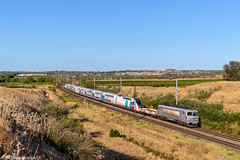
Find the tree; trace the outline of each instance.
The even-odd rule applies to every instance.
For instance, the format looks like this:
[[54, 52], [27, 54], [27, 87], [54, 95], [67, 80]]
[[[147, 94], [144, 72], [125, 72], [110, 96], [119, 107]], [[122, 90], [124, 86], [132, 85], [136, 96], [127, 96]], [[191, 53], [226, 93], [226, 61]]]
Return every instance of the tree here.
[[35, 82], [34, 81], [34, 80], [32, 76], [30, 76], [26, 78], [25, 81], [27, 83]]
[[11, 78], [11, 82], [18, 82], [21, 81], [17, 78]]
[[234, 61], [230, 61], [229, 64], [225, 64], [223, 67], [224, 71], [224, 79], [232, 81], [235, 81], [240, 80], [240, 62]]
[[5, 78], [5, 82], [10, 82], [10, 80], [9, 76], [6, 76]]
[[41, 77], [38, 77], [36, 81], [39, 82], [45, 82], [45, 78], [43, 76], [39, 76]]
[[51, 77], [47, 77], [45, 80], [45, 82], [53, 82], [53, 79]]

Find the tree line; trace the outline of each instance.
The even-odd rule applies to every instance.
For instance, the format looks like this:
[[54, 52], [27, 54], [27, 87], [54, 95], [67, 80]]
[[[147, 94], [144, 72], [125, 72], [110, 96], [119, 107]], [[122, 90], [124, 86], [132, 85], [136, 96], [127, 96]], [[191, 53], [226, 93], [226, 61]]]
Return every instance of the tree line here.
[[54, 82], [54, 79], [51, 77], [46, 77], [40, 76], [35, 79], [31, 76], [24, 78], [16, 78], [18, 77], [11, 78], [8, 76], [7, 76], [3, 78], [0, 78], [0, 82], [6, 82], [4, 83], [13, 82], [22, 82], [26, 83], [39, 82]]

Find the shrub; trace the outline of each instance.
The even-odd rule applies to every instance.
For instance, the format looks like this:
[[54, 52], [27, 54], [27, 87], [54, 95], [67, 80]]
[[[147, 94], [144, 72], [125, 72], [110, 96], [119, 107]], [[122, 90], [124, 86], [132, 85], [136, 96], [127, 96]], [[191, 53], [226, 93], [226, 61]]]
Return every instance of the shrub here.
[[41, 77], [38, 77], [36, 81], [39, 82], [45, 82], [45, 78], [43, 76], [39, 76]]
[[60, 121], [60, 122], [64, 128], [68, 128], [73, 132], [80, 134], [83, 134], [84, 133], [84, 129], [82, 123], [81, 125], [80, 121], [72, 118], [63, 117]]
[[111, 129], [110, 131], [110, 135], [109, 133], [110, 137], [120, 137], [120, 134], [118, 130], [115, 130]]
[[49, 106], [44, 106], [40, 107], [41, 111], [45, 112], [54, 117], [58, 119], [62, 118], [62, 117], [67, 115], [69, 112], [69, 108], [68, 108], [64, 106], [63, 107], [59, 106], [51, 105], [47, 105]]
[[239, 135], [240, 135], [240, 130], [236, 133]]
[[24, 81], [26, 83], [28, 83], [35, 82], [32, 76], [27, 77]]
[[45, 80], [45, 82], [53, 82], [53, 78], [49, 77], [48, 76]]

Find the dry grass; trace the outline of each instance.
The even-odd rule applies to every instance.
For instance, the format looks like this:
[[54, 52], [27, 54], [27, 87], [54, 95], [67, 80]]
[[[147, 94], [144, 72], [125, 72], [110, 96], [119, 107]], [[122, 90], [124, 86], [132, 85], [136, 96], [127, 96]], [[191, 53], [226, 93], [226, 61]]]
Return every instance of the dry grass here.
[[0, 87], [0, 99], [1, 105], [11, 106], [15, 106], [13, 107], [24, 105], [33, 107], [37, 107], [41, 105], [46, 104], [48, 99], [47, 98], [44, 91], [32, 89], [33, 90], [25, 89], [14, 89], [4, 88]]
[[109, 138], [109, 131], [112, 129], [116, 129], [122, 134], [124, 134], [128, 137], [132, 137], [140, 143], [145, 143], [145, 145], [155, 149], [156, 150], [168, 154], [172, 155], [177, 159], [213, 159], [217, 159], [221, 160], [226, 159], [240, 159], [240, 155], [232, 150], [201, 140], [194, 139], [190, 137], [180, 133], [155, 126], [146, 122], [140, 120], [136, 120], [122, 114], [107, 110], [107, 109], [93, 105], [92, 104], [89, 108], [85, 102], [80, 107], [73, 111], [70, 116], [76, 119], [86, 118], [90, 120], [83, 123], [85, 127], [93, 136], [94, 134], [93, 139], [98, 142], [110, 149], [115, 151], [115, 154], [120, 153], [135, 157], [141, 158], [152, 159], [160, 159], [159, 157], [155, 157], [152, 153], [148, 153], [141, 148], [141, 147], [134, 144], [126, 141], [121, 138]]
[[[74, 120], [68, 122], [66, 118], [61, 123], [45, 113], [40, 112], [40, 107], [49, 103], [53, 104], [52, 100], [58, 100], [63, 103], [55, 94], [48, 90], [48, 86], [41, 86], [41, 88], [35, 89], [18, 89], [0, 88], [0, 159], [7, 159], [22, 158], [23, 156], [34, 157], [37, 159], [95, 159], [96, 155], [100, 155], [99, 148], [95, 147], [95, 143], [91, 140], [91, 136], [87, 133], [80, 133], [81, 126], [74, 126], [75, 122]], [[70, 129], [66, 125], [73, 126], [75, 127]], [[59, 149], [65, 152], [58, 152]], [[49, 97], [54, 98], [49, 100]]]
[[[228, 110], [236, 112], [240, 112], [240, 82], [219, 81], [217, 82], [212, 82], [193, 85], [192, 86], [180, 87], [178, 89], [178, 93], [179, 99], [181, 99], [187, 96], [190, 90], [193, 94], [196, 89], [199, 90], [203, 90], [207, 91], [212, 88], [219, 87], [221, 87], [221, 89], [212, 93], [212, 94], [207, 100], [207, 102], [214, 103], [222, 103], [224, 106], [224, 110]], [[143, 94], [148, 95], [154, 97], [161, 94], [164, 95], [168, 95], [166, 94], [171, 93], [175, 95], [176, 89], [175, 87], [137, 87], [137, 92], [139, 97]], [[133, 96], [133, 91], [134, 91], [133, 87], [125, 86], [123, 86], [123, 95], [126, 95]]]

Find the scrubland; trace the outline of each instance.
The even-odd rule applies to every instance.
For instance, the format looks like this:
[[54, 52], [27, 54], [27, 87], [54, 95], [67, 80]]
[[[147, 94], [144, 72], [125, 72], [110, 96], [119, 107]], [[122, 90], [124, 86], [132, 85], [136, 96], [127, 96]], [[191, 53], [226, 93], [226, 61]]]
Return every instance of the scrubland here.
[[[210, 91], [208, 90], [219, 88], [216, 90], [211, 92], [210, 96], [206, 99], [207, 102], [212, 103], [220, 103], [224, 105], [224, 110], [228, 111], [240, 112], [240, 82], [236, 81], [237, 82], [225, 81], [219, 81], [215, 82], [211, 82], [192, 85], [191, 86], [181, 87], [178, 88], [178, 95], [179, 99], [182, 99], [186, 97], [189, 99], [197, 99], [193, 97], [189, 97], [189, 94], [195, 94], [195, 91], [201, 91], [199, 90]], [[156, 97], [159, 95], [166, 95], [170, 93], [175, 95], [176, 91], [176, 87], [148, 87], [146, 86], [142, 87], [138, 87], [137, 85], [136, 89], [137, 93], [138, 96], [145, 95]], [[133, 97], [134, 91], [133, 87], [125, 86], [123, 86], [123, 95], [128, 95]]]
[[[146, 146], [150, 147], [157, 151], [161, 153], [165, 153], [169, 157], [173, 156], [173, 159], [231, 159], [239, 159], [240, 155], [236, 152], [224, 147], [219, 146], [215, 144], [207, 142], [203, 140], [196, 139], [180, 133], [162, 128], [158, 126], [153, 125], [141, 120], [132, 118], [106, 109], [95, 105], [88, 106], [88, 104], [84, 102], [85, 103], [80, 104], [78, 108], [74, 109], [69, 116], [75, 119], [87, 119], [83, 124], [90, 134], [93, 135], [93, 139], [98, 142], [110, 149], [116, 151], [111, 155], [114, 157], [118, 157], [124, 154], [134, 157], [148, 159], [161, 159], [160, 156], [155, 156], [153, 153], [149, 152], [139, 145], [135, 145], [138, 143], [140, 144], [142, 143]], [[115, 129], [128, 138], [133, 138], [132, 142], [127, 141], [120, 137], [112, 138], [108, 135], [111, 129]]]
[[[37, 85], [35, 89], [19, 89], [0, 88], [0, 157], [15, 156], [33, 156], [37, 159], [49, 158], [56, 159], [153, 159], [217, 159], [221, 160], [226, 159], [240, 159], [239, 153], [230, 149], [202, 140], [194, 138], [184, 134], [159, 127], [151, 124], [140, 119], [134, 119], [116, 112], [111, 111], [96, 105], [89, 104], [81, 99], [76, 99], [63, 93], [54, 86], [44, 85]], [[221, 86], [221, 89], [214, 92], [207, 101], [215, 94], [225, 89], [230, 89], [224, 82], [211, 82], [211, 84], [199, 84], [178, 89], [180, 97], [189, 96], [189, 89], [194, 94], [196, 88], [200, 87], [207, 91], [210, 87]], [[159, 94], [168, 94], [157, 88], [145, 87], [137, 87], [138, 96], [144, 94], [148, 95], [157, 91], [156, 97]], [[110, 129], [118, 130], [123, 137], [109, 137]], [[134, 87], [124, 87], [122, 92], [128, 93], [130, 88], [132, 88], [130, 95]], [[238, 84], [233, 83], [236, 89]], [[146, 91], [145, 89], [154, 90], [152, 91]], [[174, 90], [169, 91], [174, 93]], [[175, 89], [170, 87], [168, 89]], [[141, 92], [140, 89], [145, 90]]]
[[[39, 89], [18, 89], [0, 88], [0, 159], [17, 159], [22, 158], [29, 159], [95, 159], [101, 155], [101, 147], [96, 144], [91, 140], [91, 136], [86, 132], [84, 130], [83, 125], [73, 119], [68, 119], [65, 115], [69, 113], [69, 106], [64, 104], [57, 96], [56, 94], [51, 91], [46, 86]], [[57, 117], [49, 113], [57, 113], [58, 117]]]

